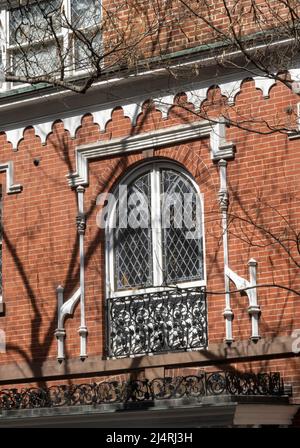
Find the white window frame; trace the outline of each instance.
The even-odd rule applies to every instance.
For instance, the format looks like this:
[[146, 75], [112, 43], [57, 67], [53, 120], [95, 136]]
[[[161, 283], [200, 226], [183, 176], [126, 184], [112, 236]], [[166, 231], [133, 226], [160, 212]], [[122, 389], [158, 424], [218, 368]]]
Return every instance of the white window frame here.
[[[66, 37], [67, 43], [67, 44], [70, 48], [70, 42], [72, 42], [72, 45], [71, 54], [73, 58], [73, 62], [72, 67], [74, 67], [73, 73], [73, 77], [74, 75], [79, 76], [83, 75], [88, 72], [88, 69], [81, 69], [83, 70], [76, 69], [75, 60], [75, 39], [73, 36], [73, 32], [70, 30], [66, 29], [67, 39]], [[71, 0], [62, 0], [67, 3], [68, 12], [69, 16], [68, 17], [71, 22]], [[96, 25], [94, 25], [84, 28], [78, 28], [78, 31], [82, 31], [91, 30], [96, 28]], [[102, 19], [102, 0], [100, 2], [101, 11], [100, 12], [100, 23]], [[102, 43], [102, 34], [100, 37]]]
[[[25, 43], [21, 45], [10, 45], [9, 39], [10, 33], [9, 24], [10, 20], [9, 13], [10, 15], [9, 9], [1, 9], [0, 14], [1, 30], [0, 35], [2, 47], [1, 49], [2, 55], [2, 63], [5, 68], [7, 65], [7, 61], [9, 58], [11, 64], [14, 50], [18, 50], [20, 47], [25, 48], [29, 45]], [[78, 76], [84, 75], [89, 70], [76, 70], [75, 65], [75, 39], [71, 38], [73, 34], [72, 30], [62, 27], [61, 32], [56, 36], [62, 39], [63, 47], [67, 50], [71, 50], [68, 56], [68, 58], [72, 57], [71, 67], [72, 67], [67, 77]], [[16, 85], [11, 82], [4, 82], [0, 88], [0, 92], [22, 88], [28, 85], [27, 83], [20, 83]], [[62, 8], [64, 9], [67, 19], [71, 22], [71, 0], [62, 0]], [[100, 2], [101, 11], [100, 20], [101, 22], [102, 12], [102, 2]], [[93, 26], [86, 28], [79, 28], [79, 30], [86, 30], [93, 27]], [[55, 39], [49, 39], [50, 43]], [[32, 4], [36, 1], [32, 0]], [[33, 46], [33, 43], [29, 44]], [[68, 68], [68, 63], [66, 65]]]
[[169, 290], [173, 288], [165, 286], [160, 286], [163, 282], [163, 273], [162, 269], [163, 263], [161, 215], [161, 201], [156, 199], [160, 197], [160, 179], [159, 170], [162, 168], [171, 169], [178, 172], [190, 182], [199, 196], [201, 207], [202, 245], [203, 251], [203, 279], [180, 282], [175, 284], [181, 288], [188, 288], [206, 286], [205, 234], [204, 231], [204, 198], [200, 191], [199, 186], [188, 172], [177, 163], [163, 160], [150, 161], [134, 169], [118, 182], [114, 191], [117, 191], [119, 185], [129, 184], [142, 174], [150, 170], [151, 182], [151, 208], [152, 222], [156, 223], [156, 230], [152, 227], [152, 245], [153, 267], [153, 286], [144, 288], [132, 288], [125, 290], [115, 290], [115, 263], [113, 222], [116, 209], [117, 201], [116, 200], [112, 207], [108, 212], [108, 217], [105, 230], [105, 262], [106, 270], [105, 274], [106, 282], [106, 298], [122, 297]]

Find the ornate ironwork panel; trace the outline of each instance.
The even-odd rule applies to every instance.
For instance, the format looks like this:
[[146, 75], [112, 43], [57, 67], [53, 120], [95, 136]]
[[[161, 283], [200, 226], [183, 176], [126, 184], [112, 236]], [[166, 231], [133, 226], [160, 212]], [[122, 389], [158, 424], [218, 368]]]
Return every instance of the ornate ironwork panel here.
[[164, 279], [166, 283], [175, 283], [179, 282], [203, 279], [203, 255], [202, 242], [201, 219], [201, 205], [199, 196], [190, 182], [184, 177], [175, 171], [169, 170], [162, 170], [161, 177], [162, 191], [164, 195], [162, 205], [163, 235]]
[[181, 289], [177, 288], [172, 290], [133, 296], [127, 296], [120, 298], [112, 298], [107, 300], [108, 355], [114, 357], [122, 357], [147, 353], [156, 353], [170, 351], [179, 351], [204, 348], [207, 344], [207, 317], [205, 288], [197, 288]]
[[66, 385], [53, 386], [46, 389], [39, 388], [17, 389], [0, 390], [0, 410], [25, 409], [85, 405], [90, 405], [135, 402], [175, 399], [186, 397], [196, 398], [200, 401], [205, 396], [228, 395], [240, 395], [281, 396], [285, 394], [284, 388], [279, 373], [263, 373], [259, 374], [249, 373], [219, 371], [211, 373], [204, 372], [196, 376], [176, 377], [158, 378], [151, 381], [146, 379], [142, 380], [123, 382], [114, 381], [88, 384]]

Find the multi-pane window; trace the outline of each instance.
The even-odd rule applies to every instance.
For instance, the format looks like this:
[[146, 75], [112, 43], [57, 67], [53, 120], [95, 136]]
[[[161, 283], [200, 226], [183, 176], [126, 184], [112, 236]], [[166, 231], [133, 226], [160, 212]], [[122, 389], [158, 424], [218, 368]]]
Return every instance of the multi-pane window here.
[[101, 5], [99, 0], [72, 0], [71, 7], [71, 20], [72, 26], [76, 32], [71, 35], [73, 51], [75, 70], [84, 70], [90, 66], [93, 58], [93, 52], [96, 56], [101, 53], [101, 34], [99, 30], [99, 26], [101, 17]]
[[9, 10], [8, 44], [7, 51], [7, 63], [11, 72], [18, 76], [31, 77], [41, 75], [45, 73], [52, 73], [58, 68], [57, 51], [57, 43], [54, 38], [56, 34], [58, 39], [62, 40], [62, 30], [59, 6], [60, 0], [54, 0], [42, 2], [32, 3], [22, 7]]
[[101, 35], [100, 31], [101, 11], [101, 0], [40, 0], [27, 3], [20, 7], [9, 9], [4, 16], [6, 23], [6, 49], [3, 62], [6, 67], [6, 71], [16, 76], [27, 78], [32, 77], [49, 75], [63, 77], [67, 77], [82, 71], [93, 69], [97, 60], [96, 55], [101, 55]]
[[202, 203], [197, 186], [190, 176], [176, 165], [161, 162], [148, 164], [121, 183], [115, 191], [116, 199], [114, 207], [107, 222], [108, 272], [109, 296], [122, 295], [130, 290], [137, 293], [144, 289], [165, 287], [192, 283], [198, 285], [204, 284], [203, 237]]

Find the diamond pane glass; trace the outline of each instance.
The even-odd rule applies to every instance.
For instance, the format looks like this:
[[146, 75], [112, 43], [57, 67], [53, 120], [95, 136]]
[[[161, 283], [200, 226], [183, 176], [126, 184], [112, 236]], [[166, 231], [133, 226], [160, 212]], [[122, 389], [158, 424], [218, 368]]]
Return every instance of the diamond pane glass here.
[[71, 15], [72, 25], [77, 28], [84, 28], [93, 27], [100, 24], [101, 14], [101, 0], [71, 0]]
[[127, 202], [120, 199], [117, 205], [116, 228], [114, 231], [115, 277], [116, 289], [121, 290], [137, 287], [142, 287], [151, 286], [153, 282], [152, 277], [152, 239], [150, 222], [151, 218], [150, 177], [150, 172], [138, 178], [131, 184], [127, 186]]
[[93, 68], [93, 63], [94, 59], [98, 64], [99, 57], [101, 54], [102, 42], [101, 35], [98, 29], [89, 30], [83, 33], [87, 39], [87, 43], [84, 42], [75, 38], [74, 45], [74, 54], [75, 70], [82, 70], [89, 69]]
[[12, 55], [12, 67], [13, 71], [16, 76], [33, 77], [48, 74], [46, 75], [56, 74], [58, 70], [59, 64], [59, 60], [55, 43], [50, 43], [46, 44], [38, 44], [28, 49], [24, 52], [23, 50], [14, 51]]
[[48, 39], [54, 36], [54, 33], [59, 33], [61, 30], [61, 8], [62, 0], [49, 0], [47, 1], [38, 1], [34, 3], [29, 3], [21, 7], [10, 10], [9, 28], [10, 32], [9, 40], [11, 45], [29, 44], [34, 42]]
[[203, 241], [201, 229], [201, 205], [199, 195], [187, 178], [172, 170], [161, 170], [162, 212], [162, 226], [163, 270], [164, 282], [171, 283], [203, 279]]

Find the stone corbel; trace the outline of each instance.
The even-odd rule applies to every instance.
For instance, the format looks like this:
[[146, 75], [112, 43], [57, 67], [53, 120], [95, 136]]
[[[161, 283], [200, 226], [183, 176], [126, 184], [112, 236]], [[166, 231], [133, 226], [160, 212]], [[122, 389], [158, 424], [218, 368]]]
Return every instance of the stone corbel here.
[[257, 282], [257, 263], [255, 259], [250, 259], [248, 263], [249, 269], [249, 275], [250, 279], [249, 281], [241, 277], [233, 271], [227, 266], [225, 266], [225, 275], [235, 284], [236, 288], [242, 291], [244, 290], [248, 297], [249, 301], [248, 313], [251, 317], [252, 330], [251, 341], [256, 342], [260, 339], [259, 330], [259, 319], [261, 312], [260, 307], [257, 300], [257, 290], [256, 286]]
[[66, 332], [64, 326], [64, 322], [67, 316], [73, 316], [76, 305], [79, 303], [81, 294], [80, 288], [78, 288], [72, 296], [65, 303], [63, 298], [64, 289], [62, 286], [58, 286], [57, 289], [58, 313], [58, 326], [55, 332], [56, 337], [58, 342], [57, 353], [57, 358], [60, 362], [65, 359], [64, 340], [65, 342]]
[[212, 131], [210, 136], [211, 146], [211, 157], [213, 161], [219, 161], [221, 160], [234, 159], [235, 147], [234, 143], [226, 141], [226, 121], [224, 117], [220, 117], [219, 122], [212, 125]]

